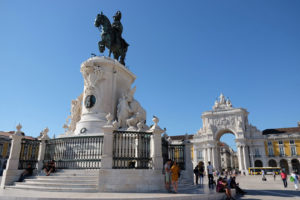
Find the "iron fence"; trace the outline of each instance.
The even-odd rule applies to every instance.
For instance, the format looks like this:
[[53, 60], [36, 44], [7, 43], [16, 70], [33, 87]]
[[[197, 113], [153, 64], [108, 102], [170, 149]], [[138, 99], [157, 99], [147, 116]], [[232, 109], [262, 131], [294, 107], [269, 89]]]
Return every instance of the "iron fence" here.
[[103, 142], [103, 136], [80, 136], [82, 137], [77, 137], [63, 138], [53, 139], [46, 142], [46, 146], [44, 162], [48, 162], [54, 160], [56, 168], [61, 169], [97, 169], [101, 168], [101, 162]]
[[168, 158], [172, 160], [172, 161], [176, 161], [179, 166], [181, 170], [185, 170], [185, 146], [184, 144], [180, 145], [169, 144], [168, 147]]
[[23, 138], [21, 142], [21, 148], [19, 160], [19, 164], [18, 169], [26, 169], [28, 164], [31, 164], [31, 167], [35, 169], [38, 161], [38, 157], [40, 141], [38, 140], [32, 140]]
[[152, 133], [147, 132], [143, 132], [115, 131], [113, 137], [113, 168], [124, 169], [132, 168], [139, 169], [147, 169], [152, 168], [152, 160], [150, 156], [150, 142]]

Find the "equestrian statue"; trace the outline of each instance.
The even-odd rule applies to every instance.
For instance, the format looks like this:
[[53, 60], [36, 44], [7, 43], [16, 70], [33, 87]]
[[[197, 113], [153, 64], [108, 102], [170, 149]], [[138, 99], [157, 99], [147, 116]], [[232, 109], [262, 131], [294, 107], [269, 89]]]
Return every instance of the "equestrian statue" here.
[[[102, 40], [98, 42], [99, 50], [102, 54], [105, 50], [105, 47], [109, 49], [109, 56], [110, 58], [112, 52], [114, 56], [114, 59], [118, 60], [121, 64], [125, 65], [125, 58], [127, 50], [129, 45], [122, 37], [123, 27], [120, 21], [121, 19], [121, 12], [117, 11], [115, 15], [113, 16], [114, 22], [111, 24], [109, 19], [102, 13], [98, 14], [95, 20], [95, 26], [99, 28], [100, 31], [102, 27], [101, 38]], [[119, 59], [120, 56], [120, 61]]]

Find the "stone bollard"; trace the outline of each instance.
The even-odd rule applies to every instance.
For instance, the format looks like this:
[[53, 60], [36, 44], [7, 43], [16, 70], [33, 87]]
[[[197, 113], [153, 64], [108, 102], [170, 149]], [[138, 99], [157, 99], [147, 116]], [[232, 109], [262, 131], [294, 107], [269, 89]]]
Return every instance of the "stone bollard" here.
[[47, 129], [46, 127], [42, 132], [42, 136], [43, 137], [39, 138], [40, 142], [39, 149], [38, 159], [37, 166], [37, 170], [38, 172], [43, 169], [42, 168], [44, 163], [43, 163], [45, 155], [46, 143], [46, 141], [50, 139], [47, 134], [49, 131], [48, 127]]
[[4, 170], [3, 177], [2, 176], [1, 186], [2, 190], [6, 185], [10, 185], [11, 184], [17, 180], [22, 171], [23, 170], [18, 170], [20, 153], [21, 149], [21, 142], [24, 136], [22, 134], [21, 129], [22, 127], [20, 123], [16, 126], [17, 130], [13, 135], [10, 136], [11, 140], [12, 138], [10, 154], [7, 164], [6, 170]]
[[152, 120], [154, 123], [150, 130], [153, 134], [151, 138], [151, 145], [150, 154], [152, 158], [153, 168], [155, 170], [162, 170], [163, 168], [163, 162], [162, 151], [161, 134], [165, 132], [165, 130], [163, 130], [157, 125], [159, 121], [159, 119], [158, 118], [154, 116]]

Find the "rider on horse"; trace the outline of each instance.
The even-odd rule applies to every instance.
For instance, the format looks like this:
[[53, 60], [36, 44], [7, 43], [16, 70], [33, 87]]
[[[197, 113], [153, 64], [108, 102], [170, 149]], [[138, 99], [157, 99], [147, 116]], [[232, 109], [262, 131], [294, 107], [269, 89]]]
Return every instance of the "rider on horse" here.
[[113, 41], [117, 44], [121, 45], [122, 38], [123, 26], [120, 21], [122, 16], [121, 17], [121, 12], [119, 11], [118, 10], [114, 16], [113, 15], [114, 22], [112, 24], [113, 31], [115, 35], [115, 41]]

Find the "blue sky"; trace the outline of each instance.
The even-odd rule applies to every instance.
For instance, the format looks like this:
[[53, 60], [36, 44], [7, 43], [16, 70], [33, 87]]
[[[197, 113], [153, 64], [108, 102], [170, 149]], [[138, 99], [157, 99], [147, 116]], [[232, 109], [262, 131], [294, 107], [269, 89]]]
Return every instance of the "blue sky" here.
[[255, 0], [235, 1], [152, 1], [16, 1], [0, 0], [0, 93], [0, 130], [5, 131], [14, 130], [17, 123], [22, 123], [24, 132], [28, 135], [37, 136], [42, 129], [48, 126], [50, 130], [50, 135], [63, 133], [62, 126], [70, 111], [70, 102], [83, 91], [83, 81], [80, 71], [80, 64], [90, 57], [91, 52], [99, 55], [97, 44], [100, 38], [99, 30], [93, 26], [96, 15], [102, 11], [111, 19], [114, 13], [120, 9], [123, 15], [122, 22], [124, 27], [123, 36], [130, 45], [128, 51], [126, 62], [132, 72], [138, 76], [135, 82], [137, 89], [135, 96], [147, 111], [148, 124], [154, 114], [160, 118], [160, 127], [166, 127], [169, 135], [194, 133], [202, 126], [201, 113], [210, 110], [216, 98], [222, 92], [231, 99], [233, 106], [246, 108], [250, 112], [249, 122], [260, 129], [295, 126], [300, 119], [300, 81], [299, 77], [300, 71], [300, 2], [295, 0], [281, 1], [272, 0], [268, 1]]

